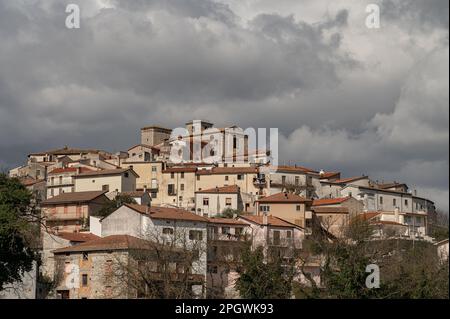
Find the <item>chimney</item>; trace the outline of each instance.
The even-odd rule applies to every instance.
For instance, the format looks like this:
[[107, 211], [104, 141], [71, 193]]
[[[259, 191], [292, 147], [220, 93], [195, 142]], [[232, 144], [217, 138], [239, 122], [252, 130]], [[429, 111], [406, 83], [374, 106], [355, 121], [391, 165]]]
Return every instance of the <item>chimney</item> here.
[[266, 226], [268, 225], [268, 217], [266, 212], [264, 212], [263, 217], [263, 225]]

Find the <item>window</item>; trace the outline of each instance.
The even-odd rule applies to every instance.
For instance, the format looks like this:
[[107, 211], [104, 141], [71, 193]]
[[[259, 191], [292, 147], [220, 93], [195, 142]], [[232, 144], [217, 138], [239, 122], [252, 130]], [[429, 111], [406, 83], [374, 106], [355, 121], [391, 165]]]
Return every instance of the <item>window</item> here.
[[59, 184], [62, 184], [63, 180], [63, 177], [61, 176], [59, 176]]
[[291, 237], [292, 239], [292, 232], [291, 231], [287, 231], [286, 234], [286, 238], [290, 239]]
[[379, 200], [380, 204], [383, 204], [383, 197], [381, 196], [380, 195]]
[[274, 230], [273, 233], [273, 244], [275, 245], [279, 245], [280, 243], [280, 231], [276, 230]]
[[209, 198], [203, 198], [203, 206], [209, 206]]
[[83, 260], [86, 261], [90, 258], [88, 258], [89, 256], [87, 252], [83, 252]]
[[405, 199], [404, 204], [407, 208], [408, 206], [408, 201], [409, 200]]
[[203, 236], [203, 235], [202, 231], [192, 230], [190, 230], [189, 233], [189, 239], [192, 240], [202, 240]]
[[269, 212], [270, 210], [270, 206], [268, 205], [260, 205], [260, 211], [265, 212]]
[[184, 184], [180, 184], [180, 190], [183, 191], [184, 191]]
[[208, 273], [217, 273], [218, 271], [218, 267], [216, 266], [207, 266], [208, 270], [207, 269]]
[[85, 287], [88, 285], [88, 275], [86, 274], [82, 274], [82, 286]]
[[174, 231], [173, 228], [168, 227], [164, 227], [162, 232], [164, 233], [162, 234], [171, 235], [172, 235]]
[[229, 176], [225, 176], [225, 181], [228, 181], [229, 180]]
[[396, 204], [396, 199], [394, 197], [393, 201], [393, 205], [395, 208]]
[[92, 183], [95, 183], [95, 179], [94, 180], [93, 178]]
[[284, 185], [286, 182], [286, 176], [282, 176], [282, 184]]
[[301, 211], [301, 205], [296, 205], [296, 211]]
[[125, 178], [128, 178], [129, 177], [129, 173], [127, 172], [125, 172], [124, 175]]
[[230, 227], [222, 227], [222, 234], [229, 234], [230, 232]]
[[196, 177], [197, 181], [200, 181], [200, 175], [197, 175]]
[[352, 192], [349, 192], [348, 195], [348, 197], [352, 197]]
[[225, 205], [227, 206], [231, 206], [232, 204], [232, 198], [226, 198], [225, 201]]
[[168, 184], [168, 195], [172, 195], [171, 196], [175, 195], [175, 189], [174, 184]]
[[238, 174], [237, 177], [238, 180], [243, 180], [244, 178], [243, 179], [243, 174]]
[[102, 190], [105, 191], [109, 191], [109, 185], [102, 185]]
[[157, 167], [156, 166], [152, 166], [152, 172], [157, 172]]
[[235, 235], [238, 236], [239, 236], [243, 234], [243, 228], [241, 227], [236, 227], [235, 230]]
[[180, 178], [183, 179], [184, 179], [184, 172], [181, 172], [180, 174]]
[[152, 198], [157, 198], [157, 192], [152, 192], [151, 195]]
[[299, 176], [295, 176], [295, 184], [297, 187], [300, 183]]

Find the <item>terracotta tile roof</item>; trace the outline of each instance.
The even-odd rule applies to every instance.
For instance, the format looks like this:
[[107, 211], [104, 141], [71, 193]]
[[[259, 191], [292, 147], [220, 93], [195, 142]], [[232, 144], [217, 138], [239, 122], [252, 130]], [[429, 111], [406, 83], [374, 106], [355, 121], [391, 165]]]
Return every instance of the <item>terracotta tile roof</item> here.
[[333, 182], [336, 183], [347, 183], [355, 181], [362, 179], [369, 178], [366, 176], [359, 176], [357, 177], [353, 177], [341, 179], [334, 180]]
[[140, 176], [135, 172], [135, 171], [130, 168], [125, 168], [121, 169], [107, 169], [98, 171], [94, 171], [82, 173], [74, 176], [75, 178], [82, 177], [98, 176], [117, 175], [121, 174], [125, 172], [131, 172], [138, 177]]
[[31, 177], [26, 177], [24, 178], [19, 178], [20, 183], [25, 186], [31, 186], [40, 182], [42, 182], [45, 180], [41, 179], [35, 179]]
[[275, 169], [278, 172], [288, 172], [297, 173], [318, 173], [318, 172], [312, 169], [305, 167], [297, 165], [293, 166], [283, 166], [271, 167], [271, 169]]
[[190, 212], [183, 209], [178, 208], [174, 208], [155, 206], [151, 206], [149, 207], [144, 205], [132, 204], [123, 204], [126, 206], [142, 214], [145, 214], [154, 219], [160, 219], [181, 220], [197, 222], [208, 222], [208, 219]]
[[217, 187], [204, 190], [200, 190], [195, 192], [196, 193], [211, 193], [215, 194], [222, 193], [239, 193], [240, 191], [240, 190], [239, 186], [235, 185], [231, 185], [229, 186]]
[[320, 178], [327, 179], [332, 178], [330, 177], [335, 177], [339, 178], [340, 176], [340, 172], [325, 172], [322, 174], [320, 174]]
[[400, 183], [394, 182], [393, 183], [389, 183], [377, 184], [378, 188], [385, 189], [395, 187], [404, 186], [408, 186], [404, 183]]
[[199, 175], [204, 175], [223, 174], [244, 174], [248, 173], [253, 174], [257, 174], [259, 170], [255, 167], [215, 167], [211, 169], [202, 169], [197, 171], [196, 174]]
[[59, 233], [55, 234], [57, 236], [70, 241], [73, 242], [86, 242], [92, 240], [99, 239], [100, 237], [95, 235], [91, 233], [82, 233], [76, 232], [78, 233], [72, 232], [57, 232]]
[[53, 205], [58, 204], [71, 203], [88, 202], [93, 200], [105, 194], [107, 192], [105, 191], [86, 191], [84, 192], [75, 192], [63, 193], [54, 197], [45, 200], [41, 202], [41, 205]]
[[237, 219], [231, 218], [209, 218], [209, 223], [216, 224], [224, 224], [237, 225], [241, 225], [248, 226], [248, 224], [244, 222]]
[[58, 254], [62, 253], [77, 252], [102, 251], [107, 250], [117, 250], [138, 249], [142, 249], [149, 248], [150, 244], [148, 241], [131, 236], [127, 235], [112, 235], [106, 237], [94, 239], [77, 245], [58, 249], [54, 250], [53, 253]]
[[361, 189], [364, 189], [376, 191], [388, 193], [402, 194], [405, 195], [412, 196], [412, 194], [407, 192], [399, 191], [395, 190], [385, 189], [373, 186], [357, 186]]
[[344, 197], [340, 198], [325, 198], [313, 200], [312, 205], [313, 206], [333, 205], [340, 204], [350, 199], [350, 197]]
[[132, 150], [134, 148], [139, 147], [143, 147], [148, 148], [155, 151], [159, 152], [160, 150], [160, 149], [150, 145], [142, 144], [139, 144], [135, 145], [131, 147], [126, 151], [128, 151]]
[[281, 193], [274, 194], [266, 197], [260, 198], [262, 199], [257, 200], [257, 202], [262, 203], [299, 203], [310, 202], [311, 200], [295, 194], [291, 193], [279, 192]]
[[[56, 168], [49, 172], [48, 174], [50, 175], [55, 174], [68, 173], [73, 172], [77, 172], [78, 167], [69, 167], [65, 168]], [[90, 169], [86, 167], [80, 167], [80, 173], [92, 172], [93, 170]]]
[[312, 207], [312, 210], [317, 214], [326, 214], [324, 213], [333, 214], [348, 214], [349, 212], [349, 211], [348, 207], [332, 207], [321, 206], [317, 207]]
[[[269, 215], [267, 216], [268, 220], [268, 224], [269, 226], [282, 227], [287, 227], [292, 228], [294, 227], [301, 228], [300, 226], [290, 223], [280, 218], [272, 216], [273, 215]], [[254, 223], [259, 225], [263, 225], [263, 216], [249, 215], [242, 215], [238, 217], [240, 219]]]

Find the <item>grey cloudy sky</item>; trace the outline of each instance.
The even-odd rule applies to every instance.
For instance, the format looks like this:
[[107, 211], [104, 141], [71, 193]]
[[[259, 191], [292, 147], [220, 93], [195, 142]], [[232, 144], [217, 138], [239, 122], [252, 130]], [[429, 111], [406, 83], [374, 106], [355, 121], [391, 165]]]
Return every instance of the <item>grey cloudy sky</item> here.
[[[147, 0], [0, 0], [0, 166], [9, 168], [23, 163], [27, 153], [66, 145], [81, 147], [96, 147], [112, 151], [124, 149], [138, 142], [138, 129], [144, 125], [155, 124], [175, 128], [194, 118], [207, 118], [219, 126], [234, 124], [244, 127], [278, 127], [281, 133], [280, 157], [282, 161], [331, 170], [341, 170], [345, 176], [369, 174], [375, 179], [405, 181], [420, 194], [436, 201], [438, 207], [448, 211], [449, 167], [449, 100], [448, 0], [319, 0]], [[80, 4], [82, 17], [80, 30], [65, 29], [65, 8], [68, 3]], [[381, 11], [381, 29], [369, 29], [365, 27], [366, 7], [370, 2], [379, 4]]]

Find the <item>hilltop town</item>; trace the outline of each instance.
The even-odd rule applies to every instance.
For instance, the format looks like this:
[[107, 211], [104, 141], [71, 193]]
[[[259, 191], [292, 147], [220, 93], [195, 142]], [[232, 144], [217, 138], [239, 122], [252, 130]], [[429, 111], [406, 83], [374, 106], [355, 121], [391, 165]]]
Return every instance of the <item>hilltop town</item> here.
[[[52, 281], [53, 289], [48, 295], [53, 298], [112, 298], [177, 297], [180, 290], [197, 298], [219, 296], [227, 298], [239, 297], [235, 284], [238, 274], [234, 260], [238, 258], [244, 243], [249, 243], [252, 248], [263, 247], [265, 252], [274, 251], [285, 260], [302, 250], [304, 241], [319, 232], [331, 241], [346, 238], [345, 228], [354, 220], [361, 220], [373, 226], [372, 239], [394, 238], [408, 241], [436, 243], [429, 230], [436, 221], [436, 208], [432, 200], [421, 196], [401, 181], [374, 181], [368, 176], [344, 176], [341, 172], [295, 165], [274, 165], [271, 152], [249, 148], [246, 135], [223, 127], [216, 130], [223, 133], [221, 148], [228, 145], [232, 152], [214, 152], [208, 133], [214, 124], [204, 121], [199, 121], [201, 135], [206, 135], [199, 144], [201, 149], [215, 159], [202, 158], [199, 162], [192, 153], [175, 162], [173, 158], [174, 150], [186, 146], [194, 147], [196, 132], [193, 121], [186, 123], [187, 135], [174, 136], [171, 129], [155, 126], [141, 128], [139, 143], [124, 151], [113, 153], [102, 150], [65, 147], [28, 154], [25, 164], [9, 171], [9, 176], [16, 178], [33, 193], [33, 201], [42, 218], [41, 243], [41, 261], [36, 272]], [[156, 293], [138, 289], [142, 260], [132, 265], [135, 251], [152, 251], [146, 257], [146, 278], [156, 282]], [[297, 277], [299, 281], [313, 280], [320, 287], [320, 256], [303, 259], [304, 272]], [[120, 279], [124, 272], [133, 277], [137, 285], [127, 286]], [[159, 294], [168, 283], [177, 288], [168, 295]], [[243, 146], [241, 161], [237, 160], [240, 140]], [[164, 276], [170, 268], [170, 280]]]

